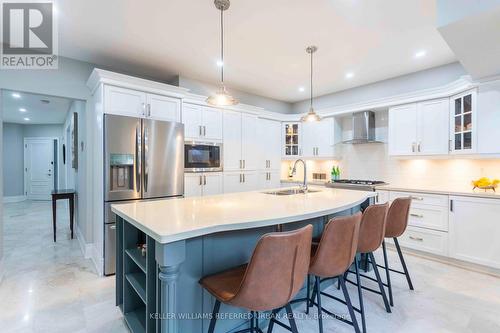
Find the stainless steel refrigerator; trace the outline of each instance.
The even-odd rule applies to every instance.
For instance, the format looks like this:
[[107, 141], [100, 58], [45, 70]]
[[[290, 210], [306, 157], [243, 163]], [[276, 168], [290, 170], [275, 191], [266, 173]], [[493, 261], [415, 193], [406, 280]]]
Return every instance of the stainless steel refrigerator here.
[[104, 275], [111, 275], [115, 273], [115, 244], [116, 216], [111, 211], [111, 204], [122, 203], [139, 200], [180, 197], [184, 195], [184, 125], [176, 122], [168, 122], [105, 114], [104, 119], [104, 209], [105, 214], [104, 227]]

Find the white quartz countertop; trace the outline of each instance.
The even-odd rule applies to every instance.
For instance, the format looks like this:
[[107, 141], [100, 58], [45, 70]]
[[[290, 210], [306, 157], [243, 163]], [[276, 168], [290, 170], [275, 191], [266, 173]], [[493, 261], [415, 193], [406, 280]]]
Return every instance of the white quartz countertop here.
[[468, 186], [439, 186], [419, 185], [391, 184], [389, 185], [377, 186], [376, 189], [379, 190], [395, 191], [404, 192], [412, 192], [433, 194], [437, 194], [457, 196], [466, 196], [486, 198], [500, 199], [500, 188], [495, 192], [491, 190], [486, 191], [481, 189], [472, 190], [472, 185]]
[[369, 192], [327, 188], [323, 187], [309, 187], [320, 192], [282, 196], [266, 194], [261, 191], [235, 193], [193, 198], [183, 198], [148, 201], [112, 205], [113, 212], [153, 238], [158, 242], [164, 244], [218, 232], [262, 227], [273, 225], [290, 223], [331, 214], [345, 210], [360, 204], [368, 198], [376, 196], [376, 192]]

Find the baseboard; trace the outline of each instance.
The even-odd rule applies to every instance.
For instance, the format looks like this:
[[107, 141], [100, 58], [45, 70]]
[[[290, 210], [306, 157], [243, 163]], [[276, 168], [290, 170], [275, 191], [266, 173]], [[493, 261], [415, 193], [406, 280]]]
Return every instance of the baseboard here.
[[4, 273], [4, 257], [0, 258], [0, 285], [3, 279]]
[[22, 195], [20, 196], [4, 196], [3, 198], [3, 202], [6, 203], [13, 203], [25, 201], [27, 198], [26, 196]]
[[80, 246], [80, 248], [85, 259], [91, 259], [92, 257], [92, 244], [86, 243], [86, 241], [79, 227], [77, 225], [76, 230], [76, 237]]
[[104, 264], [104, 259], [100, 256], [100, 252], [95, 246], [95, 244], [92, 244], [91, 249], [91, 259], [94, 264], [96, 271], [99, 276], [103, 276], [104, 274], [103, 270]]

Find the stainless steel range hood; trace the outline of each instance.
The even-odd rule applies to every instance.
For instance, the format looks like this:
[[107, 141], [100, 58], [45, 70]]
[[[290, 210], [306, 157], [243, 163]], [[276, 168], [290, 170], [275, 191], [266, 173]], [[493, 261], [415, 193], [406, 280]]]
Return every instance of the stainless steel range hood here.
[[344, 141], [342, 143], [351, 144], [379, 143], [382, 142], [375, 140], [375, 113], [372, 111], [364, 111], [360, 112], [353, 113], [352, 118], [352, 139]]

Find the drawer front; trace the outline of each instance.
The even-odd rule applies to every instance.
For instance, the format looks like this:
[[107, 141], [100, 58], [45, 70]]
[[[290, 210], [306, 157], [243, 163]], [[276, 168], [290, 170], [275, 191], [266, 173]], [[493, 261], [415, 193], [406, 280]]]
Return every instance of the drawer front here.
[[[413, 227], [408, 227], [406, 231], [403, 235], [398, 238], [400, 245], [408, 248], [422, 251], [444, 256], [448, 256], [448, 233], [444, 232], [437, 231]], [[392, 238], [389, 243], [393, 243]]]
[[426, 194], [421, 193], [405, 192], [398, 192], [390, 191], [390, 199], [391, 201], [397, 198], [404, 197], [412, 197], [412, 205], [418, 204], [419, 205], [431, 205], [435, 206], [448, 207], [448, 196], [444, 195]]
[[446, 208], [428, 205], [413, 205], [410, 210], [410, 213], [408, 223], [410, 226], [426, 228], [432, 229], [440, 231], [448, 231], [448, 212]]

